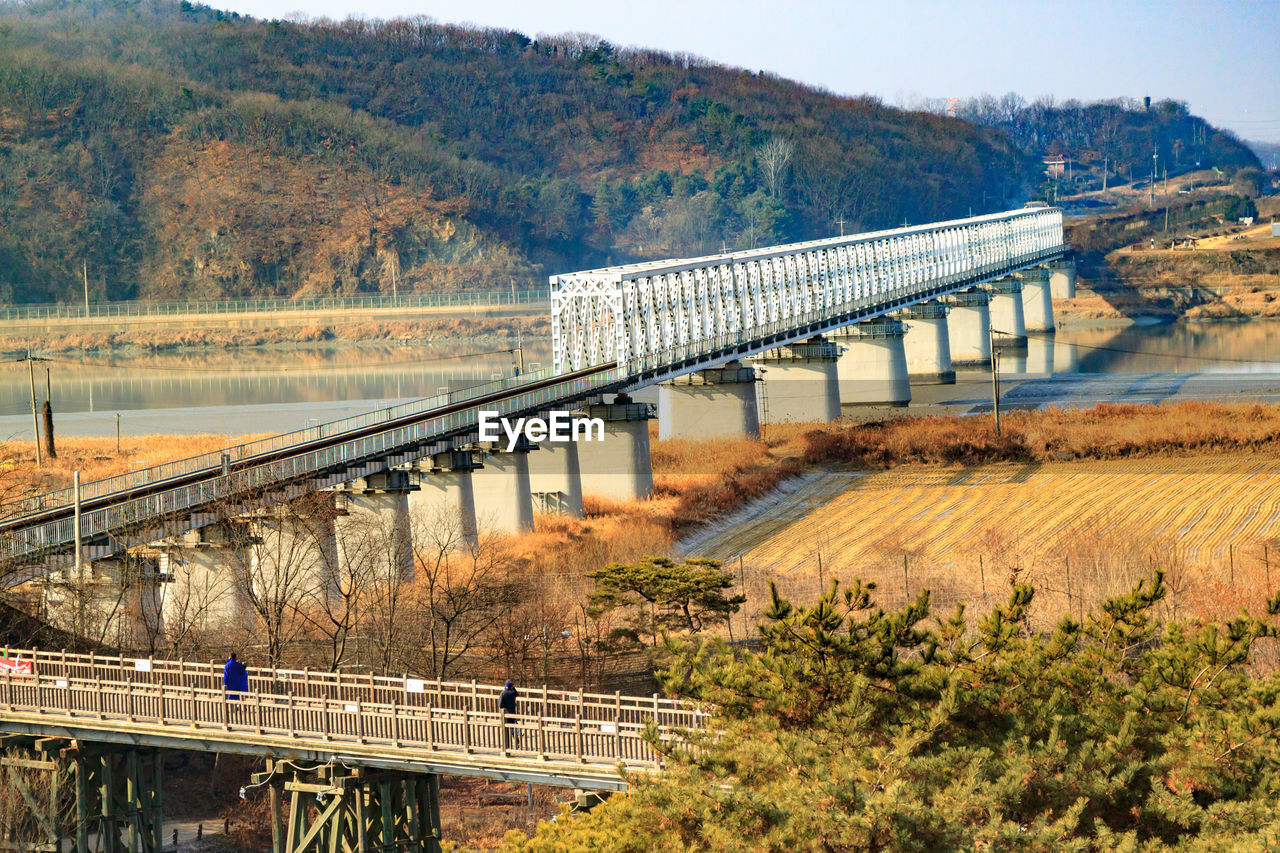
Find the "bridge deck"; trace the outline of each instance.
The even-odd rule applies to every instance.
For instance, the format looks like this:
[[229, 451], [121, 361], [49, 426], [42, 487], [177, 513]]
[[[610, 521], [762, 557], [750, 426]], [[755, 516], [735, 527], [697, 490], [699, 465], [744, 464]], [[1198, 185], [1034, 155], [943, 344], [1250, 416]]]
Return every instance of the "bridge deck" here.
[[680, 728], [701, 727], [706, 715], [672, 700], [540, 689], [522, 694], [517, 715], [507, 716], [497, 710], [497, 686], [279, 670], [253, 670], [248, 692], [227, 695], [206, 665], [132, 658], [105, 658], [24, 651], [10, 653], [9, 660], [32, 661], [31, 671], [8, 671], [0, 676], [0, 729], [15, 733], [264, 756], [278, 759], [343, 760], [353, 764], [594, 788], [624, 788], [627, 782], [619, 771], [649, 772], [661, 768], [661, 759], [642, 736], [651, 723], [665, 741], [677, 737]]

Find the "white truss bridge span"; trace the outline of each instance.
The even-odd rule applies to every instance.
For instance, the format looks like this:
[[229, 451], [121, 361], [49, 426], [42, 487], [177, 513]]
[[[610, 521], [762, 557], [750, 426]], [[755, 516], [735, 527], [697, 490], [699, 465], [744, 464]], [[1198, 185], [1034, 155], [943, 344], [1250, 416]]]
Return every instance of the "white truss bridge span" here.
[[219, 522], [228, 513], [243, 512], [380, 472], [474, 441], [482, 410], [514, 418], [601, 400], [602, 395], [638, 388], [791, 343], [1056, 259], [1066, 253], [1060, 210], [1042, 207], [696, 259], [657, 261], [552, 277], [554, 369], [498, 381], [85, 484], [77, 497], [68, 488], [0, 505], [0, 561], [31, 567], [36, 574], [52, 567], [46, 556], [64, 560], [76, 550], [91, 560]]
[[655, 261], [552, 276], [553, 359], [557, 373], [613, 362], [637, 387], [806, 338], [1053, 259], [1066, 253], [1060, 209], [1031, 208], [958, 220], [684, 260]]

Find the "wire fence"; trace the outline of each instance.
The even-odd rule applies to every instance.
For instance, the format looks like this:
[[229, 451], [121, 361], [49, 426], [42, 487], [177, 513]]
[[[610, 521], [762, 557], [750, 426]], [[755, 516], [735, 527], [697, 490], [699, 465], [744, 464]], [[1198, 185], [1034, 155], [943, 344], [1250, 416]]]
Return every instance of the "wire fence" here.
[[200, 301], [177, 300], [167, 301], [121, 301], [90, 303], [56, 303], [0, 306], [0, 321], [18, 321], [56, 319], [78, 319], [276, 313], [288, 311], [307, 312], [370, 310], [459, 308], [480, 309], [504, 307], [549, 305], [548, 290], [532, 290], [496, 290], [392, 296], [374, 294], [348, 297], [288, 298]]

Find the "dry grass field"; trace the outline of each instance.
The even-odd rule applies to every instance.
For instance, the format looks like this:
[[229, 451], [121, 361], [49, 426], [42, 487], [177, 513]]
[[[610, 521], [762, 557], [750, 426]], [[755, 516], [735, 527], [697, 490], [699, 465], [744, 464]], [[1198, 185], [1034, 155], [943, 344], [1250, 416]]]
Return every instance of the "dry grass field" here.
[[772, 578], [784, 593], [806, 598], [833, 578], [861, 578], [877, 582], [883, 602], [896, 603], [928, 586], [944, 609], [962, 601], [978, 605], [1003, 599], [1012, 579], [1030, 581], [1039, 591], [1037, 615], [1048, 622], [1068, 610], [1076, 612], [1125, 589], [1157, 567], [1168, 572], [1174, 592], [1167, 605], [1186, 615], [1231, 615], [1244, 606], [1259, 612], [1271, 583], [1280, 582], [1280, 455], [1237, 454], [1186, 458], [975, 465], [962, 468], [906, 466], [886, 471], [823, 472], [811, 475], [785, 499], [749, 507], [730, 522], [684, 539], [681, 546], [690, 553], [722, 559], [737, 567], [751, 600], [746, 618], [754, 620]]

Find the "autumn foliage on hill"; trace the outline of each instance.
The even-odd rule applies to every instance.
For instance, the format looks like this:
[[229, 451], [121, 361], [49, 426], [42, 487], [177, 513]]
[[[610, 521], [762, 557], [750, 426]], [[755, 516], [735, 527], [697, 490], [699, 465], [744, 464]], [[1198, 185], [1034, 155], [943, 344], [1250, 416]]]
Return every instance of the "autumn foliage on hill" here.
[[0, 301], [79, 300], [86, 263], [91, 299], [196, 298], [540, 286], [548, 273], [657, 257], [695, 255], [852, 231], [949, 218], [1018, 205], [1036, 183], [1039, 166], [1001, 131], [935, 113], [895, 110], [870, 97], [844, 97], [753, 71], [725, 67], [694, 57], [620, 48], [587, 36], [528, 37], [518, 32], [438, 25], [423, 17], [390, 21], [257, 20], [186, 2], [84, 4], [58, 0], [0, 5], [0, 217]]

